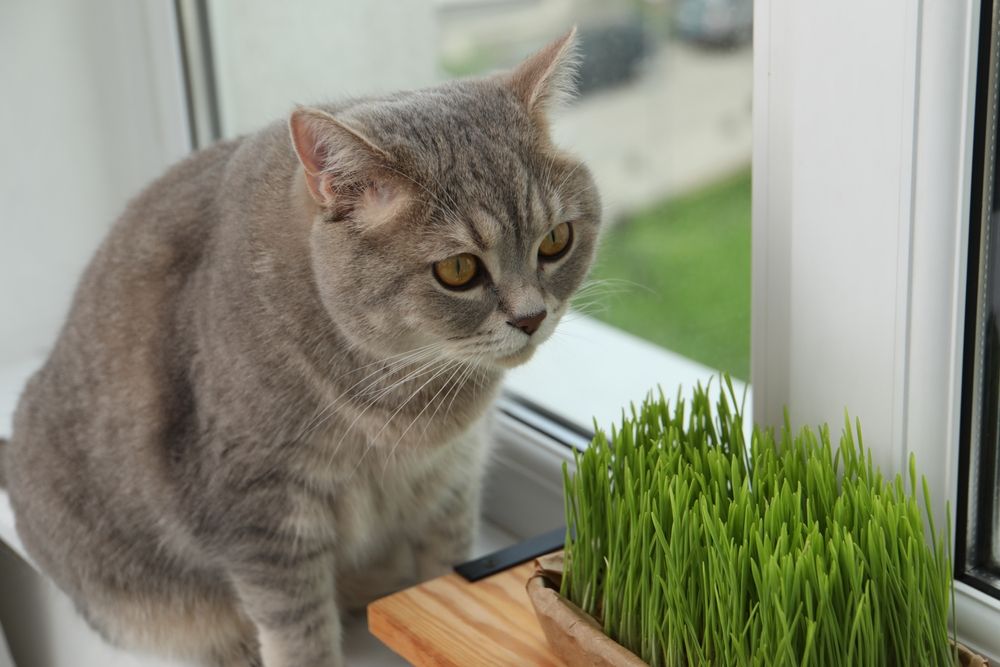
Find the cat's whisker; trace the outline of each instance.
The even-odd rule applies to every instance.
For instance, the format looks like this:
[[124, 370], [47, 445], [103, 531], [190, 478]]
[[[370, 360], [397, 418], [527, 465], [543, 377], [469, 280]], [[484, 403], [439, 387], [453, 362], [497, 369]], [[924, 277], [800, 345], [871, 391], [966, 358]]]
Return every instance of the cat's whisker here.
[[488, 350], [493, 348], [501, 341], [502, 337], [498, 335], [494, 335], [489, 332], [483, 332], [485, 333], [464, 337], [460, 344], [452, 346], [452, 354], [461, 355], [467, 357], [476, 356], [484, 350], [484, 348]]
[[573, 302], [594, 298], [598, 298], [606, 296], [616, 296], [622, 294], [629, 294], [634, 293], [633, 289], [629, 287], [617, 285], [597, 285], [585, 290], [579, 290], [573, 298]]
[[[444, 418], [450, 416], [451, 409], [459, 393], [464, 389], [467, 378], [474, 371], [478, 369], [485, 374], [485, 371], [480, 363], [485, 355], [479, 355], [475, 360], [466, 363], [466, 369], [450, 391], [442, 398], [441, 403], [435, 410], [435, 416], [440, 408], [448, 398], [448, 394], [452, 394], [448, 405], [443, 414]], [[421, 439], [425, 436], [427, 428], [425, 427], [424, 433], [422, 434]], [[433, 415], [430, 420], [434, 420]]]
[[441, 341], [437, 341], [381, 359], [359, 366], [336, 377], [335, 381], [376, 365], [383, 364], [394, 364], [403, 361], [412, 356], [427, 351], [441, 349], [444, 345]]
[[571, 308], [578, 309], [587, 305], [598, 303], [606, 303], [619, 301], [623, 291], [608, 291], [590, 292], [574, 299], [571, 303]]
[[[450, 386], [453, 379], [463, 368], [468, 362], [461, 362], [457, 364], [438, 390], [410, 422], [397, 439], [389, 451], [382, 469], [382, 479], [384, 484], [384, 477], [389, 464], [402, 440], [413, 426], [441, 393], [448, 387], [450, 392]], [[435, 410], [425, 426], [425, 433], [428, 425], [432, 422], [438, 410]]]
[[[569, 199], [575, 199], [588, 192], [597, 192], [596, 186], [592, 184], [584, 184], [564, 194]], [[604, 196], [606, 201], [604, 203], [606, 207], [612, 203], [618, 203], [611, 197]]]
[[[444, 345], [436, 343], [410, 353], [380, 369], [373, 371], [354, 384], [340, 392], [336, 398], [323, 409], [303, 428], [299, 438], [305, 438], [325, 422], [328, 416], [332, 415], [334, 409], [342, 404], [351, 397], [360, 398], [390, 375], [408, 364], [415, 364], [435, 355]], [[352, 394], [354, 389], [371, 378], [371, 381], [364, 388]]]
[[337, 453], [347, 437], [353, 430], [358, 421], [380, 400], [399, 387], [412, 380], [432, 371], [435, 365], [443, 362], [448, 363], [439, 358], [435, 358], [409, 373], [402, 378], [382, 389], [371, 398], [355, 417], [351, 423], [347, 426], [328, 457], [328, 465], [332, 466], [335, 462]]
[[426, 437], [430, 426], [434, 421], [441, 407], [448, 396], [454, 389], [456, 385], [451, 383], [453, 376], [448, 377], [448, 389], [426, 421], [424, 427], [419, 436], [418, 441], [422, 443], [426, 441]]
[[[445, 360], [437, 356], [433, 356], [428, 360], [413, 361], [413, 367], [401, 376], [386, 384], [382, 384], [392, 373], [383, 374], [364, 388], [354, 393], [353, 398], [369, 401], [369, 405], [383, 398], [407, 383], [429, 372], [439, 363]], [[369, 393], [374, 389], [374, 393]]]
[[572, 304], [571, 311], [576, 313], [589, 314], [595, 312], [607, 312], [611, 306], [616, 304], [617, 300], [598, 299], [593, 301], [581, 302]]
[[596, 307], [592, 309], [582, 310], [574, 310], [571, 314], [567, 315], [565, 321], [570, 322], [578, 321], [583, 317], [595, 318], [600, 319], [610, 313], [610, 309]]
[[582, 162], [576, 164], [561, 180], [558, 185], [555, 189], [556, 192], [561, 192], [566, 184], [569, 180], [577, 171], [583, 164]]
[[[460, 391], [456, 391], [453, 395], [444, 413], [445, 417], [449, 415], [452, 407]], [[457, 385], [461, 386], [464, 381], [464, 374]], [[476, 364], [471, 364], [468, 368], [474, 368]], [[477, 361], [481, 359], [482, 355], [479, 356], [481, 357], [477, 357]]]
[[387, 364], [384, 368], [373, 371], [349, 387], [341, 391], [334, 400], [324, 408], [318, 411], [314, 416], [303, 428], [299, 437], [303, 437], [309, 433], [313, 427], [316, 420], [320, 419], [327, 412], [337, 406], [342, 399], [356, 387], [367, 380], [376, 376], [386, 375], [394, 369], [406, 363], [425, 356], [441, 346], [438, 342], [417, 349], [391, 356], [383, 360], [376, 361], [343, 374], [334, 380], [340, 379], [376, 364]]
[[590, 338], [574, 333], [563, 331], [557, 329], [552, 333], [553, 337], [558, 337], [562, 339], [569, 339], [591, 343], [595, 342]]
[[[378, 438], [385, 429], [395, 417], [414, 397], [418, 395], [423, 388], [438, 377], [452, 368], [457, 363], [461, 363], [454, 360], [448, 360], [443, 367], [439, 369], [404, 400], [398, 408], [394, 411], [375, 435], [370, 439], [370, 443], [365, 447], [363, 453], [346, 479], [345, 482], [351, 479], [358, 469], [370, 450], [373, 449]], [[350, 426], [345, 433], [349, 432], [351, 428]]]
[[573, 300], [575, 300], [592, 295], [598, 295], [603, 294], [609, 291], [622, 291], [622, 288], [616, 286], [597, 285], [578, 290], [573, 297]]
[[390, 416], [385, 423], [371, 440], [376, 441], [389, 425], [389, 424], [402, 409], [429, 384], [438, 377], [457, 365], [459, 365], [463, 362], [451, 360], [441, 369], [435, 373], [408, 396], [403, 402]]
[[606, 314], [611, 311], [610, 305], [605, 302], [599, 302], [595, 303], [588, 303], [580, 305], [574, 304], [570, 310], [564, 316], [562, 322], [569, 322], [579, 318], [581, 316], [592, 316], [596, 313]]
[[[409, 365], [423, 364], [415, 372], [419, 372], [433, 364], [435, 360], [439, 358], [436, 351], [422, 355], [378, 374], [376, 381], [368, 384], [362, 389], [355, 392], [354, 396], [357, 398], [362, 398], [372, 390], [377, 385], [405, 367]], [[404, 374], [403, 378], [397, 379], [394, 383], [378, 388], [380, 392], [387, 393], [406, 381], [407, 375]], [[429, 357], [430, 361], [426, 361]]]
[[636, 288], [653, 293], [656, 291], [646, 285], [626, 279], [618, 278], [602, 278], [600, 279], [590, 279], [576, 292], [579, 293], [598, 286], [613, 286], [630, 289]]

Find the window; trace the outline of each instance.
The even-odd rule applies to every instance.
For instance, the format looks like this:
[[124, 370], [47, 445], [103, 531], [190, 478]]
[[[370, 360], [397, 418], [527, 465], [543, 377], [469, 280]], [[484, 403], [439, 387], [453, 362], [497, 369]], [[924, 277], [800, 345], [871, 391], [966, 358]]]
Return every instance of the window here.
[[[597, 173], [615, 217], [629, 218], [632, 198], [646, 198], [644, 215], [610, 230], [608, 262], [631, 264], [637, 255], [627, 234], [661, 228], [656, 215], [674, 216], [684, 191], [696, 190], [683, 208], [700, 210], [697, 189], [715, 179], [704, 177], [659, 191], [643, 178], [696, 172], [709, 147], [733, 149], [713, 174], [743, 180], [726, 192], [744, 213], [753, 88], [754, 416], [761, 423], [779, 423], [786, 405], [795, 423], [840, 422], [845, 406], [860, 418], [883, 469], [895, 471], [915, 452], [937, 500], [956, 509], [959, 635], [986, 655], [1000, 656], [998, 584], [997, 343], [977, 333], [989, 323], [997, 297], [996, 198], [992, 193], [997, 135], [991, 91], [997, 84], [996, 7], [988, 0], [929, 3], [802, 3], [755, 0], [754, 59], [745, 35], [749, 3], [676, 0], [301, 0], [293, 13], [284, 4], [210, 0], [175, 0], [184, 39], [192, 137], [188, 142], [170, 3], [59, 2], [59, 12], [25, 0], [17, 5], [9, 49], [24, 66], [9, 70], [4, 89], [17, 92], [11, 126], [47, 130], [5, 136], [20, 159], [5, 166], [4, 215], [16, 223], [0, 227], [3, 306], [17, 317], [0, 329], [0, 369], [19, 368], [0, 388], [12, 406], [24, 372], [38, 362], [62, 320], [77, 274], [126, 198], [194, 145], [246, 132], [287, 113], [289, 104], [435, 83], [446, 77], [507, 65], [578, 20], [584, 39], [603, 28], [619, 73], [598, 72], [555, 128], [566, 147], [611, 152], [606, 173]], [[543, 409], [525, 408], [516, 424], [502, 425], [511, 440], [532, 443], [493, 469], [556, 480], [537, 494], [510, 493], [505, 524], [528, 534], [549, 528], [560, 512], [558, 474], [565, 447], [536, 447], [531, 435], [561, 421], [565, 441], [578, 440], [593, 415], [610, 422], [622, 405], [655, 384], [685, 384], [706, 378], [712, 370], [589, 317], [579, 317], [529, 365], [511, 374], [510, 387]], [[740, 376], [737, 365], [710, 358], [628, 324], [628, 299], [650, 295], [640, 288], [607, 296], [592, 314]], [[51, 154], [74, 174], [53, 198], [50, 181], [31, 177]], [[729, 37], [720, 43], [694, 37], [728, 19], [708, 15], [709, 4], [730, 17]], [[633, 127], [608, 129], [592, 120], [600, 106], [619, 110]], [[650, 140], [638, 155], [611, 140], [633, 130]], [[629, 33], [642, 24], [644, 45], [637, 54]], [[602, 153], [584, 154], [595, 168], [605, 168]], [[708, 95], [725, 95], [717, 105], [698, 107]], [[647, 301], [670, 311], [661, 293]]]
[[618, 0], [611, 2], [512, 2], [488, 3], [454, 0], [438, 3], [438, 68], [447, 76], [483, 73], [514, 64], [574, 23], [578, 24], [581, 59], [578, 98], [554, 117], [556, 143], [586, 160], [604, 199], [606, 235], [591, 278], [576, 300], [576, 310], [713, 368], [724, 370], [743, 380], [749, 379], [750, 176], [752, 59], [751, 36], [752, 2], [688, 0], [681, 2]]
[[996, 115], [998, 108], [997, 92], [1000, 58], [998, 7], [992, 0], [983, 3], [980, 33], [970, 224], [963, 401], [962, 444], [960, 452], [960, 474], [957, 522], [956, 577], [972, 586], [993, 596], [1000, 597], [1000, 198], [997, 191], [997, 157], [1000, 144]]
[[[580, 96], [553, 119], [556, 143], [582, 157], [594, 173], [605, 205], [605, 241], [591, 278], [560, 330], [531, 363], [509, 374], [508, 389], [588, 430], [595, 415], [604, 422], [616, 418], [618, 409], [661, 383], [667, 389], [708, 379], [718, 368], [746, 381], [750, 371], [750, 192], [752, 60], [752, 0], [658, 0], [515, 0], [319, 1], [298, 3], [294, 12], [280, 5], [247, 5], [230, 0], [179, 2], [191, 62], [189, 80], [207, 82], [195, 91], [195, 125], [211, 140], [214, 117], [220, 136], [235, 136], [287, 115], [290, 105], [430, 85], [454, 77], [508, 68], [576, 23], [581, 51]], [[587, 386], [586, 396], [569, 388]]]

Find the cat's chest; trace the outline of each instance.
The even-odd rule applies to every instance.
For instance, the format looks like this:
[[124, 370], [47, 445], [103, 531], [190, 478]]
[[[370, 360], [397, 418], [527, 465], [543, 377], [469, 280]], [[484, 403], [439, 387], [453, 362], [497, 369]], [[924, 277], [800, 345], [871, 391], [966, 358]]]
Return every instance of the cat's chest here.
[[299, 533], [320, 534], [335, 541], [340, 557], [350, 561], [364, 558], [373, 551], [407, 534], [418, 534], [423, 526], [455, 489], [478, 483], [485, 454], [482, 422], [477, 423], [436, 448], [406, 450], [390, 456], [371, 451], [349, 471], [339, 470], [323, 474], [318, 466], [311, 469], [313, 489], [324, 489], [323, 493], [310, 492], [294, 494], [289, 520]]
[[308, 431], [331, 456], [331, 462], [344, 470], [369, 465], [376, 459], [383, 461], [388, 458], [392, 466], [408, 452], [442, 449], [473, 426], [492, 405], [500, 376], [484, 376], [481, 382], [470, 379], [457, 383], [445, 382], [433, 375], [425, 382], [412, 382], [383, 388], [380, 384], [374, 388], [340, 388], [328, 389], [329, 396], [334, 396], [328, 407], [320, 411]]

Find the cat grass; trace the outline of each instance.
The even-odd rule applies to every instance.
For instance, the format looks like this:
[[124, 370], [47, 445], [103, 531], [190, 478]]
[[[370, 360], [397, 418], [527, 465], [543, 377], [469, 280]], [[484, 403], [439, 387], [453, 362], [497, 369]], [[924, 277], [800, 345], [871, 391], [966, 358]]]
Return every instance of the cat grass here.
[[906, 476], [883, 478], [863, 444], [860, 425], [847, 422], [836, 449], [827, 427], [793, 433], [787, 420], [780, 433], [756, 430], [747, 446], [742, 414], [728, 378], [713, 407], [709, 391], [699, 386], [689, 402], [651, 396], [606, 434], [598, 430], [591, 447], [576, 456], [577, 472], [572, 476], [564, 469], [568, 531], [562, 593], [598, 620], [607, 634], [652, 665], [832, 666], [955, 665], [957, 660], [947, 634], [952, 567], [944, 538], [936, 529], [926, 480], [918, 478], [912, 456]]

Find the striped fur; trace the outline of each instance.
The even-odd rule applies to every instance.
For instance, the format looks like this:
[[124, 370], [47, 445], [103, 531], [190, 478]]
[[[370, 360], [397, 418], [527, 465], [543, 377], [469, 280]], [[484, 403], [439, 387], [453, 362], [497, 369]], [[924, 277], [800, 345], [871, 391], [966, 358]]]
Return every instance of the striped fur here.
[[[199, 152], [166, 173], [131, 202], [85, 271], [65, 327], [46, 364], [28, 383], [16, 412], [13, 436], [2, 452], [19, 533], [34, 559], [73, 600], [88, 621], [112, 642], [221, 666], [310, 667], [342, 665], [340, 613], [392, 588], [440, 573], [468, 552], [478, 513], [489, 407], [505, 368], [525, 360], [551, 333], [592, 261], [600, 221], [598, 199], [586, 167], [551, 145], [543, 119], [550, 85], [565, 85], [573, 49], [571, 34], [512, 73], [293, 112], [291, 139], [285, 121]], [[448, 291], [432, 276], [432, 263], [459, 252], [475, 252], [489, 271], [489, 280], [463, 292]], [[536, 247], [555, 224], [573, 223], [574, 245], [564, 258], [542, 265]], [[541, 307], [549, 314], [532, 336], [507, 323]]]

